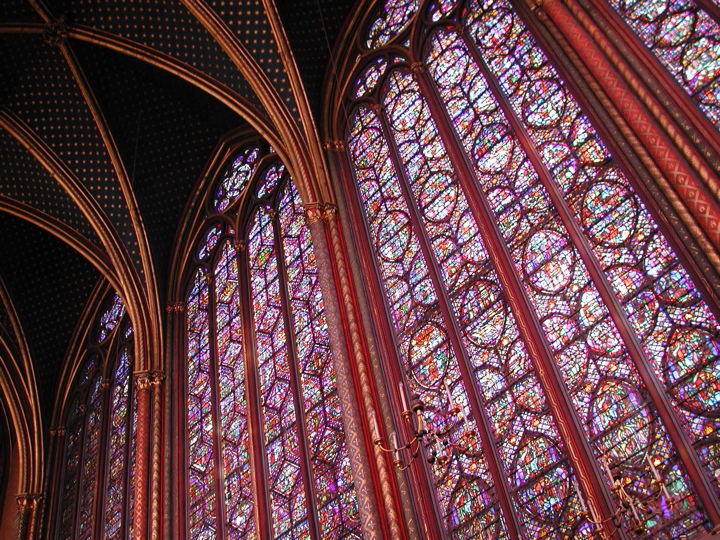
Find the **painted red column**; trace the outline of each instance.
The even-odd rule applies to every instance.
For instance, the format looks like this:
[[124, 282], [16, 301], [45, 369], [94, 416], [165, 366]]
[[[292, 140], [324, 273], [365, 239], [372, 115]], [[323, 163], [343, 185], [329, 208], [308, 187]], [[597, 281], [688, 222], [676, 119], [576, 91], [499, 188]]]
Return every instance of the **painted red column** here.
[[151, 464], [151, 479], [150, 483], [151, 503], [151, 520], [150, 527], [152, 540], [159, 540], [161, 537], [161, 527], [162, 523], [161, 508], [162, 447], [162, 420], [163, 416], [162, 403], [165, 374], [159, 371], [152, 372], [150, 383], [152, 388], [152, 432], [151, 441], [152, 445], [151, 452], [152, 459]]
[[[373, 397], [373, 389], [366, 361], [359, 319], [355, 311], [355, 301], [345, 253], [346, 248], [342, 236], [337, 216], [334, 211], [326, 217], [325, 233], [332, 262], [340, 301], [345, 319], [345, 332], [353, 362], [354, 374], [356, 378], [356, 391], [360, 395], [362, 403], [363, 429], [370, 434], [368, 416], [370, 411], [377, 410]], [[389, 536], [394, 539], [406, 538], [406, 531], [401, 527], [389, 471], [385, 455], [376, 445], [371, 444], [383, 504], [384, 516], [382, 516], [383, 526], [389, 528]]]
[[138, 372], [134, 374], [136, 386], [137, 404], [136, 453], [135, 457], [134, 486], [133, 531], [134, 538], [138, 540], [147, 540], [148, 509], [149, 505], [148, 496], [148, 484], [150, 461], [150, 449], [151, 445], [150, 434], [151, 428], [150, 424], [151, 414], [151, 374], [147, 372]]
[[720, 203], [698, 179], [678, 150], [667, 139], [664, 133], [633, 92], [628, 87], [603, 53], [613, 56], [617, 54], [599, 29], [573, 0], [567, 0], [572, 13], [558, 0], [542, 0], [540, 5], [578, 54], [602, 88], [606, 92], [635, 133], [709, 238], [716, 249], [720, 249]]
[[326, 205], [305, 207], [306, 221], [312, 236], [318, 278], [323, 296], [323, 301], [333, 359], [333, 364], [348, 453], [353, 473], [361, 523], [364, 539], [378, 539], [382, 537], [382, 529], [375, 497], [372, 496], [375, 490], [368, 452], [364, 440], [362, 421], [345, 339], [342, 314], [334, 281], [332, 262], [327, 243], [326, 232], [326, 222], [335, 218], [334, 207]]

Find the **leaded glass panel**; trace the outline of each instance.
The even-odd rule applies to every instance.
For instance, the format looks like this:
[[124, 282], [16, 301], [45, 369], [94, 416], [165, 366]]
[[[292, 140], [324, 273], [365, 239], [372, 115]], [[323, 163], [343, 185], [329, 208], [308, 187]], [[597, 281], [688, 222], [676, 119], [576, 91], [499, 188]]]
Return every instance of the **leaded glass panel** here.
[[[549, 383], [538, 380], [534, 367], [545, 360], [528, 350], [546, 350], [584, 435], [611, 497], [618, 495], [613, 483], [618, 479], [635, 500], [652, 501], [650, 511], [634, 514], [615, 498], [619, 522], [647, 538], [674, 538], [707, 529], [708, 521], [689, 476], [677, 444], [686, 436], [716, 491], [718, 463], [716, 410], [720, 402], [720, 336], [717, 320], [646, 207], [510, 2], [470, 0], [458, 7], [455, 2], [425, 2], [417, 17], [409, 10], [403, 18], [394, 18], [392, 1], [370, 20], [366, 46], [377, 51], [361, 53], [348, 96], [350, 103], [346, 139], [356, 186], [407, 385], [429, 405], [424, 413], [429, 424], [446, 421], [453, 400], [471, 418], [485, 417], [489, 430], [469, 421], [476, 437], [490, 441], [500, 472], [496, 477], [485, 464], [481, 475], [490, 493], [506, 489], [521, 528], [531, 537], [593, 536], [596, 527], [584, 518], [591, 518], [555, 419], [568, 413], [548, 406]], [[462, 493], [457, 484], [469, 478], [462, 470], [433, 466], [435, 495], [449, 534], [455, 537], [470, 537], [457, 508], [485, 534], [502, 535], [506, 519], [492, 500], [477, 496], [458, 504], [445, 495]], [[670, 437], [659, 412], [646, 384], [661, 385], [684, 434]], [[505, 287], [516, 282], [525, 300], [508, 304]], [[661, 2], [622, 4], [638, 13]], [[399, 33], [415, 36], [410, 42], [386, 46]], [[519, 331], [517, 320], [538, 327], [538, 334]], [[662, 2], [661, 19], [674, 11], [677, 3]], [[712, 49], [704, 42], [704, 64], [710, 66]], [[456, 366], [469, 368], [476, 378], [468, 380]], [[450, 399], [440, 400], [444, 386], [451, 388]], [[687, 33], [708, 40], [706, 31]], [[694, 9], [691, 19], [705, 27]], [[496, 519], [485, 520], [490, 511], [498, 513]], [[496, 266], [506, 260], [512, 268]]]
[[[270, 533], [274, 538], [305, 538], [311, 534], [328, 539], [361, 537], [359, 517], [344, 434], [332, 359], [310, 235], [300, 197], [284, 166], [264, 143], [253, 147], [259, 149], [254, 158], [256, 164], [234, 202], [219, 207], [199, 232], [196, 263], [187, 299], [188, 398], [188, 500], [191, 538], [255, 538], [257, 534], [256, 512], [266, 507]], [[255, 432], [260, 447], [251, 448], [250, 434]], [[240, 223], [240, 232], [224, 224], [229, 220]], [[258, 396], [258, 403], [247, 402], [250, 395]], [[256, 485], [258, 474], [265, 475], [260, 486]]]
[[720, 125], [720, 22], [692, 0], [655, 0], [643, 1], [607, 0], [611, 5], [666, 68], [716, 126]]

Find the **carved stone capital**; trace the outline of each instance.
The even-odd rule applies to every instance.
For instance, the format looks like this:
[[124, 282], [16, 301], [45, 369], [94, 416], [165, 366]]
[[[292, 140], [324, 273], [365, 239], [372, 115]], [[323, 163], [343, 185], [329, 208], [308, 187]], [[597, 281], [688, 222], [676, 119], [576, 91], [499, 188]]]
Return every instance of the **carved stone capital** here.
[[24, 493], [16, 495], [16, 500], [19, 510], [22, 511], [26, 510], [35, 505], [38, 500], [42, 499], [42, 494], [38, 493]]
[[235, 243], [235, 247], [238, 252], [242, 252], [246, 250], [247, 244], [248, 243], [244, 240], [237, 240]]
[[63, 426], [57, 426], [59, 427], [51, 428], [49, 431], [50, 436], [53, 437], [64, 437], [66, 433], [66, 428]]
[[182, 313], [184, 310], [185, 306], [183, 302], [175, 302], [173, 303], [167, 303], [165, 307], [166, 312], [169, 313]]
[[57, 18], [47, 23], [43, 30], [43, 38], [46, 44], [57, 46], [61, 45], [67, 37], [68, 33], [67, 21], [65, 16], [62, 15]]
[[335, 152], [339, 152], [345, 149], [344, 141], [340, 140], [334, 140], [328, 139], [325, 141], [324, 148], [327, 150]]
[[420, 74], [424, 72], [425, 68], [424, 64], [421, 62], [412, 62], [410, 66], [411, 70], [414, 75], [416, 75]]
[[152, 373], [148, 371], [143, 371], [139, 372], [135, 372], [133, 375], [135, 379], [136, 386], [138, 391], [144, 391], [149, 389], [151, 385], [151, 381]]
[[158, 387], [162, 384], [166, 377], [165, 373], [160, 371], [153, 371], [152, 373], [151, 371], [150, 385], [153, 386]]
[[164, 372], [155, 370], [157, 371], [142, 371], [133, 373], [137, 387], [139, 391], [149, 390], [152, 387], [159, 387], [166, 378]]
[[306, 223], [309, 225], [322, 221], [329, 223], [333, 219], [337, 212], [337, 206], [328, 203], [324, 204], [315, 203], [306, 205], [305, 208]]

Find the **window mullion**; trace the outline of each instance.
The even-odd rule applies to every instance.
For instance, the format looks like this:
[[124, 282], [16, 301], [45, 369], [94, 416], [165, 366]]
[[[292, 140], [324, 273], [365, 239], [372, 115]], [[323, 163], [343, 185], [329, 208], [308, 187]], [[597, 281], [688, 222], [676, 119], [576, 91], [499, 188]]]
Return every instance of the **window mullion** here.
[[279, 212], [275, 211], [272, 221], [276, 250], [276, 255], [281, 302], [283, 309], [283, 317], [286, 330], [286, 340], [289, 354], [290, 376], [296, 413], [296, 426], [299, 442], [300, 463], [306, 497], [309, 527], [311, 539], [316, 540], [320, 539], [319, 524], [317, 510], [317, 500], [314, 487], [312, 472], [311, 457], [308, 453], [309, 444], [305, 427], [305, 412], [303, 404], [299, 359], [296, 344], [295, 330], [291, 313], [291, 307], [288, 295], [284, 252], [280, 227]]
[[213, 443], [215, 450], [213, 457], [216, 473], [215, 477], [216, 505], [217, 538], [221, 540], [225, 539], [225, 510], [224, 479], [222, 457], [222, 436], [221, 415], [219, 409], [219, 385], [217, 351], [217, 326], [215, 272], [216, 266], [211, 266], [206, 274], [208, 293], [209, 352], [210, 352], [209, 366], [211, 381], [211, 399], [212, 403], [211, 414], [213, 419], [214, 433]]
[[586, 440], [571, 399], [564, 386], [551, 352], [533, 308], [524, 292], [522, 284], [514, 271], [514, 263], [490, 208], [477, 187], [477, 181], [460, 142], [452, 126], [452, 122], [427, 74], [422, 68], [416, 71], [416, 80], [436, 121], [437, 128], [477, 223], [491, 260], [506, 296], [508, 304], [518, 323], [518, 329], [524, 341], [544, 392], [561, 432], [574, 468], [579, 471], [578, 476], [584, 490], [599, 510], [603, 520], [610, 519], [612, 514], [609, 498], [603, 482], [599, 481], [599, 471], [592, 452]]
[[386, 116], [378, 114], [383, 131], [398, 177], [404, 199], [410, 211], [410, 217], [413, 227], [417, 231], [418, 239], [424, 257], [427, 263], [429, 273], [438, 297], [438, 303], [447, 327], [449, 340], [456, 357], [461, 375], [470, 403], [471, 413], [481, 433], [481, 443], [493, 480], [499, 503], [502, 509], [510, 538], [516, 539], [521, 537], [519, 524], [513, 511], [509, 489], [498, 455], [481, 396], [479, 396], [469, 367], [470, 362], [461, 340], [459, 331], [445, 287], [425, 229], [422, 224], [419, 211], [409, 187], [409, 182]]
[[248, 422], [250, 460], [253, 483], [253, 511], [255, 518], [257, 535], [260, 540], [270, 540], [272, 536], [270, 501], [267, 482], [267, 467], [265, 461], [266, 454], [263, 435], [260, 396], [259, 374], [255, 349], [255, 340], [253, 326], [251, 283], [249, 267], [250, 262], [245, 241], [239, 243], [237, 252], [238, 266], [238, 281], [241, 316], [243, 323], [243, 355], [245, 363], [245, 394], [248, 413]]
[[128, 345], [128, 393], [126, 405], [126, 420], [125, 431], [126, 435], [125, 452], [125, 469], [123, 477], [123, 518], [121, 522], [120, 538], [127, 538], [130, 524], [131, 509], [129, 505], [130, 503], [131, 478], [133, 434], [134, 425], [136, 419], [134, 413], [134, 393], [135, 393], [133, 373], [134, 356], [133, 352], [132, 341]]
[[104, 528], [105, 522], [104, 518], [107, 499], [109, 463], [111, 434], [113, 388], [115, 387], [115, 370], [118, 359], [119, 343], [119, 332], [113, 334], [111, 343], [107, 350], [106, 364], [103, 369], [104, 373], [101, 384], [102, 398], [99, 440], [103, 442], [99, 446], [97, 458], [98, 462], [97, 470], [96, 491], [93, 520], [94, 538], [104, 538], [105, 534]]

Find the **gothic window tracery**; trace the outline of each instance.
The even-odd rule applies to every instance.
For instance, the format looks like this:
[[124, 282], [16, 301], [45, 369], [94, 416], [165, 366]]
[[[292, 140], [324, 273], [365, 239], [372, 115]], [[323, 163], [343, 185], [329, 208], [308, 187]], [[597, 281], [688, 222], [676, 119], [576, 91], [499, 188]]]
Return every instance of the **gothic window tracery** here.
[[[578, 477], [577, 446], [586, 447], [598, 483], [614, 508], [621, 504], [612, 488], [617, 477], [638, 497], [657, 498], [658, 509], [647, 516], [619, 515], [620, 525], [650, 538], [673, 538], [707, 529], [709, 524], [696, 490], [709, 488], [717, 498], [720, 451], [716, 441], [720, 400], [720, 336], [716, 314], [681, 263], [636, 190], [526, 26], [520, 11], [510, 1], [388, 1], [368, 21], [357, 49], [360, 58], [347, 94], [346, 144], [354, 185], [348, 189], [362, 212], [376, 278], [384, 296], [390, 337], [408, 394], [417, 394], [426, 405], [425, 421], [452, 441], [452, 456], [433, 462], [426, 474], [445, 533], [455, 537], [593, 537], [596, 529], [586, 508], [589, 495]], [[686, 467], [699, 467], [704, 485], [694, 485]], [[656, 472], [664, 478], [665, 493], [653, 481]], [[680, 458], [690, 448], [692, 460]]]
[[61, 487], [56, 525], [58, 538], [92, 538], [115, 539], [132, 537], [132, 473], [135, 448], [135, 425], [136, 411], [132, 379], [133, 330], [119, 295], [113, 295], [88, 334], [82, 361], [74, 381], [65, 424], [65, 435], [60, 476]]
[[187, 298], [187, 436], [189, 538], [258, 538], [258, 519], [267, 524], [273, 538], [356, 538], [362, 536], [337, 392], [333, 364], [311, 240], [299, 194], [281, 161], [263, 141], [242, 145], [219, 180], [196, 250]]

